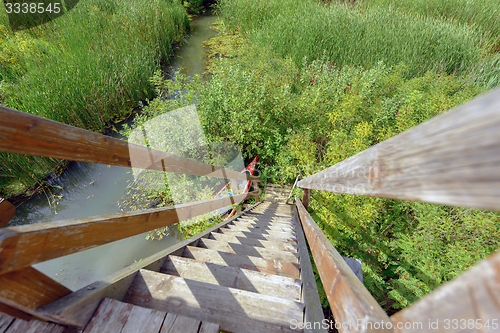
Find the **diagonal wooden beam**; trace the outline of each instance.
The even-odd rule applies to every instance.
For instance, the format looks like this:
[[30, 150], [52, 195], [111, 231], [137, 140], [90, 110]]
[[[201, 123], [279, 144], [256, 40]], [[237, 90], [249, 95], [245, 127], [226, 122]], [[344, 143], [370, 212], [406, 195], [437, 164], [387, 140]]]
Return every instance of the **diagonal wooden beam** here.
[[351, 194], [436, 203], [440, 204], [496, 210], [500, 209], [500, 89], [497, 89], [417, 126], [298, 182], [298, 186], [303, 188]]
[[13, 205], [8, 201], [2, 198], [0, 198], [0, 228], [4, 227], [10, 220], [14, 217], [16, 209], [14, 205]]
[[4, 228], [0, 230], [0, 274], [20, 269], [41, 262], [88, 249], [104, 244], [146, 232], [161, 227], [170, 225], [239, 202], [257, 195], [258, 190], [250, 193], [167, 207], [130, 212], [97, 216], [93, 217], [27, 225]]
[[0, 106], [0, 151], [56, 158], [69, 160], [154, 170], [227, 179], [250, 180], [260, 180], [260, 178], [231, 170], [222, 168], [130, 143], [114, 138], [53, 121]]

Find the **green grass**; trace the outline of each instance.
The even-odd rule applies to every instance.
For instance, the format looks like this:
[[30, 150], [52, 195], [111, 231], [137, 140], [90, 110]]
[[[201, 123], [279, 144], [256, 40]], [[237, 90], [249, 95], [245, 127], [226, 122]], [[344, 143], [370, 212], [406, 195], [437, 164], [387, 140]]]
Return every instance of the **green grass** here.
[[325, 5], [309, 0], [272, 0], [264, 2], [257, 2], [249, 0], [220, 0], [219, 10], [229, 26], [242, 32], [261, 45], [270, 45], [280, 56], [291, 55], [296, 64], [300, 65], [304, 59], [311, 61], [324, 55], [337, 66], [352, 65], [370, 68], [382, 62], [390, 67], [404, 62], [409, 68], [409, 76], [420, 75], [431, 69], [443, 70], [447, 73], [461, 72], [479, 62], [485, 52], [480, 46], [480, 36], [475, 30], [463, 25], [459, 25], [438, 19], [404, 13], [388, 8], [374, 7], [364, 11], [342, 4]]
[[392, 7], [410, 13], [445, 19], [455, 23], [471, 26], [482, 33], [484, 45], [491, 51], [496, 52], [500, 51], [500, 2], [496, 0], [414, 0], [410, 1], [390, 0], [360, 0], [357, 4], [362, 8], [385, 7]]
[[[158, 68], [161, 60], [170, 57], [173, 43], [179, 41], [189, 24], [185, 10], [179, 2], [174, 0], [141, 0], [127, 1], [105, 0], [81, 1], [73, 10], [49, 24], [13, 34], [6, 25], [0, 26], [0, 80], [2, 84], [0, 91], [0, 103], [18, 110], [94, 131], [102, 131], [105, 125], [130, 113], [132, 107], [142, 100], [154, 96], [154, 90], [149, 79]], [[18, 194], [22, 188], [35, 186], [59, 163], [55, 161], [8, 154], [1, 154], [0, 173], [11, 177], [0, 177], [0, 195], [7, 196]], [[0, 22], [5, 22], [5, 17], [1, 17]]]

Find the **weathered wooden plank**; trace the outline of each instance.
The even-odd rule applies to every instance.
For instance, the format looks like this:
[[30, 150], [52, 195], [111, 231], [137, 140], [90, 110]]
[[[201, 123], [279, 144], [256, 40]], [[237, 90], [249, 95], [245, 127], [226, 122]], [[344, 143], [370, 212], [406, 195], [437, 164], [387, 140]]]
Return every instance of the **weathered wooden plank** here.
[[66, 327], [60, 325], [54, 324], [49, 324], [43, 333], [62, 333], [66, 331], [67, 332], [77, 332], [73, 329], [70, 329], [66, 330]]
[[112, 333], [121, 331], [125, 324], [134, 305], [117, 301], [106, 297], [101, 303], [90, 321], [84, 330], [84, 333], [97, 333], [108, 332]]
[[140, 307], [134, 306], [130, 312], [127, 320], [120, 333], [135, 333], [139, 332], [144, 333], [156, 333], [160, 332], [161, 328], [166, 316], [166, 312], [149, 309]]
[[32, 315], [39, 316], [34, 310], [56, 300], [72, 292], [71, 291], [32, 267], [26, 267], [26, 268], [0, 275], [0, 302], [19, 310]]
[[16, 319], [12, 317], [7, 315], [0, 315], [0, 333], [4, 333], [7, 329], [12, 323], [12, 322]]
[[500, 210], [500, 130], [500, 89], [496, 89], [466, 104], [462, 105], [447, 113], [434, 118], [407, 131], [374, 146], [333, 166], [300, 181], [297, 186], [304, 188], [351, 194], [382, 197], [485, 209]]
[[220, 331], [219, 325], [217, 325], [217, 324], [205, 321], [203, 321], [200, 327], [199, 333], [219, 333]]
[[166, 257], [171, 254], [177, 255], [181, 254], [185, 246], [197, 242], [199, 238], [203, 237], [231, 222], [236, 219], [249, 210], [256, 207], [261, 203], [258, 203], [248, 208], [245, 212], [240, 213], [231, 218], [216, 225], [192, 237], [144, 259], [87, 286], [60, 299], [48, 305], [38, 309], [37, 313], [39, 313], [55, 322], [80, 327], [84, 327], [90, 319], [99, 304], [103, 298], [107, 297], [121, 300], [124, 296], [139, 269], [146, 269], [154, 271], [158, 271], [161, 267]]
[[418, 332], [482, 332], [498, 332], [500, 328], [499, 320], [500, 316], [500, 252], [498, 251], [474, 266], [469, 270], [453, 280], [442, 285], [429, 294], [410, 306], [393, 315], [391, 318], [397, 332], [405, 333]]
[[226, 226], [231, 230], [236, 231], [255, 233], [266, 235], [281, 237], [296, 237], [296, 233], [293, 231], [274, 230], [269, 230], [260, 228], [256, 228], [251, 226], [239, 224], [237, 225], [230, 225]]
[[161, 272], [166, 274], [173, 275], [192, 280], [208, 283], [217, 284], [221, 286], [234, 288], [276, 297], [292, 300], [299, 301], [300, 299], [301, 281], [287, 277], [228, 266], [198, 261], [189, 258], [173, 256], [169, 256], [162, 267]]
[[114, 138], [53, 121], [0, 106], [0, 151], [49, 157], [78, 161], [113, 165], [187, 174], [220, 178], [259, 181], [260, 178], [231, 170], [218, 167], [130, 143]]
[[141, 270], [137, 275], [124, 301], [137, 305], [183, 315], [213, 322], [220, 325], [221, 330], [233, 332], [290, 332], [290, 320], [302, 320], [303, 305], [301, 303], [231, 288], [224, 287], [149, 271]]
[[161, 329], [160, 333], [197, 333], [201, 323], [201, 321], [197, 319], [171, 313], [168, 313], [166, 317], [164, 325]]
[[309, 251], [305, 239], [303, 231], [297, 216], [294, 215], [297, 227], [297, 234], [299, 250], [301, 273], [300, 278], [303, 284], [301, 296], [301, 302], [305, 304], [304, 319], [304, 333], [325, 333], [327, 332], [323, 327], [318, 327], [318, 323], [323, 323], [324, 318], [322, 305], [319, 296], [316, 281], [309, 256]]
[[53, 326], [49, 323], [37, 320], [31, 320], [28, 325], [24, 330], [19, 332], [20, 333], [43, 333]]
[[214, 250], [221, 252], [234, 253], [242, 255], [262, 258], [264, 259], [285, 261], [298, 264], [299, 261], [297, 253], [288, 252], [274, 249], [269, 249], [265, 248], [242, 245], [243, 244], [229, 243], [205, 238], [201, 238], [199, 241], [197, 246]]
[[[234, 225], [235, 226], [245, 227], [264, 230], [270, 231], [274, 231], [289, 232], [293, 233], [296, 231], [290, 225], [276, 224], [261, 223], [257, 222], [243, 221], [237, 221]], [[233, 226], [233, 225], [229, 225], [229, 227]]]
[[282, 251], [297, 252], [297, 245], [293, 243], [294, 244], [281, 241], [275, 241], [261, 240], [254, 238], [249, 238], [242, 236], [233, 235], [221, 233], [211, 233], [208, 237], [209, 239], [213, 239], [225, 242], [240, 244], [248, 246], [253, 246], [265, 248], [281, 250]]
[[220, 232], [224, 234], [252, 239], [262, 240], [274, 242], [285, 242], [291, 244], [297, 244], [297, 241], [295, 237], [290, 235], [279, 237], [281, 236], [257, 233], [253, 233], [248, 231], [241, 231], [235, 230], [228, 228], [220, 228]]
[[263, 227], [266, 226], [273, 227], [271, 226], [289, 228], [293, 230], [294, 228], [293, 224], [289, 221], [283, 221], [277, 220], [273, 221], [267, 220], [257, 219], [253, 219], [249, 218], [249, 219], [244, 218], [240, 218], [236, 223], [250, 223], [254, 225], [258, 225]]
[[167, 207], [138, 211], [97, 216], [88, 218], [76, 219], [54, 222], [27, 225], [5, 228], [0, 230], [0, 274], [29, 266], [33, 264], [84, 250], [142, 233], [164, 226], [173, 224], [229, 205], [234, 201], [239, 202], [252, 196], [254, 192], [231, 197], [226, 197]]
[[[19, 310], [15, 308], [0, 302], [0, 313], [6, 314], [7, 315], [11, 317], [18, 318], [24, 320], [31, 320], [33, 316], [25, 312]], [[2, 333], [1, 329], [0, 333]]]
[[0, 198], [0, 228], [3, 227], [14, 217], [16, 209], [14, 205], [13, 205], [8, 201], [2, 198]]
[[200, 261], [242, 268], [271, 274], [275, 274], [299, 279], [300, 273], [298, 265], [290, 262], [276, 260], [272, 260], [256, 257], [243, 255], [232, 253], [215, 251], [215, 250], [201, 248], [197, 247], [187, 246], [183, 252], [182, 256]]
[[[305, 188], [303, 192], [303, 194], [302, 203], [306, 210], [308, 208], [310, 200], [311, 192], [312, 191], [308, 188]], [[300, 187], [300, 182], [299, 185]]]
[[390, 320], [387, 315], [345, 262], [337, 251], [315, 223], [301, 203], [300, 199], [296, 198], [296, 204], [302, 226], [306, 236], [315, 262], [333, 313], [335, 320], [345, 325], [338, 330], [342, 333], [347, 332], [392, 332], [392, 329], [386, 329], [383, 323], [387, 324]]
[[29, 322], [24, 320], [16, 319], [11, 324], [7, 329], [5, 332], [6, 333], [25, 333], [29, 326]]

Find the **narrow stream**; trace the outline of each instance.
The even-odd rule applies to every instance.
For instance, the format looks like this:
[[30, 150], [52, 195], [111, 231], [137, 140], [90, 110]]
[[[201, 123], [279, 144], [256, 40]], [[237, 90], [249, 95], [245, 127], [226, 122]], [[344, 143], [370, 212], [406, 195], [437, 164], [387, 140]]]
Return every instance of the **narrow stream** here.
[[[119, 212], [118, 202], [123, 198], [129, 184], [134, 180], [131, 168], [76, 162], [72, 162], [62, 175], [51, 183], [56, 186], [45, 193], [40, 194], [19, 206], [14, 217], [8, 226], [72, 219]], [[172, 233], [161, 240], [150, 241], [145, 239], [145, 234], [138, 235], [91, 249], [34, 265], [34, 267], [72, 290], [76, 290], [84, 286], [119, 270], [131, 264], [135, 261], [149, 256], [182, 240], [183, 235], [173, 227]], [[162, 69], [170, 74], [182, 68], [182, 72], [188, 75], [202, 74], [206, 60], [202, 42], [218, 34], [209, 27], [217, 18], [212, 14], [208, 14], [191, 22], [191, 31], [185, 36], [186, 40], [176, 52], [170, 65]], [[112, 136], [119, 137], [119, 133], [113, 133]]]

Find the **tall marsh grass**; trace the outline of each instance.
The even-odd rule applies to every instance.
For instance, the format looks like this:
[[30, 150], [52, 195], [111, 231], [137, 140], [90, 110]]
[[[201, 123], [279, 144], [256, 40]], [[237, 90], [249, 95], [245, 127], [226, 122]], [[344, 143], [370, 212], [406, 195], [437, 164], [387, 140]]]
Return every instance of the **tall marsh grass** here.
[[237, 29], [262, 45], [269, 45], [281, 55], [290, 54], [297, 64], [301, 64], [304, 58], [310, 61], [325, 56], [338, 66], [352, 65], [370, 68], [381, 62], [389, 66], [403, 63], [409, 66], [409, 75], [421, 75], [431, 69], [443, 70], [447, 73], [460, 72], [481, 60], [484, 51], [480, 46], [480, 35], [474, 30], [464, 25], [454, 24], [443, 20], [405, 13], [388, 8], [376, 7], [364, 11], [350, 5], [334, 3], [323, 4], [310, 0], [271, 0], [266, 2], [247, 0], [219, 0], [219, 10], [230, 27]]
[[[0, 103], [15, 109], [76, 126], [87, 129], [100, 131], [110, 121], [125, 115], [139, 101], [154, 96], [154, 90], [149, 80], [162, 60], [172, 53], [172, 44], [180, 40], [189, 23], [186, 12], [178, 0], [138, 0], [128, 1], [106, 0], [89, 0], [80, 2], [73, 10], [52, 22], [40, 27], [13, 34], [6, 25], [0, 25]], [[0, 195], [8, 196], [20, 192], [23, 187], [36, 185], [54, 166], [55, 161], [38, 159], [10, 154], [1, 154], [0, 170]], [[29, 165], [41, 165], [35, 169]], [[6, 22], [3, 16], [0, 22]]]

